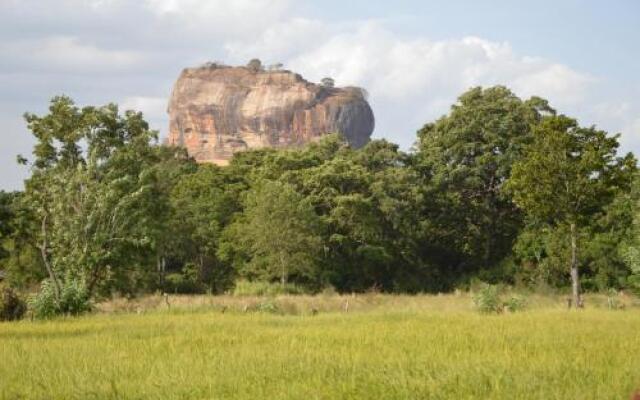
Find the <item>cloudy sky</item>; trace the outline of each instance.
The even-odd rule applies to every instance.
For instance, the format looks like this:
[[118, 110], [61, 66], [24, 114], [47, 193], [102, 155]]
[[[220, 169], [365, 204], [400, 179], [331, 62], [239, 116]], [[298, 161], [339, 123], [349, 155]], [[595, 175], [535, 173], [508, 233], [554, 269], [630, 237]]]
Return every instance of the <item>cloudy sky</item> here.
[[531, 2], [504, 0], [381, 1], [361, 0], [0, 0], [0, 190], [20, 189], [29, 169], [15, 164], [16, 154], [29, 155], [33, 144], [21, 116], [25, 111], [45, 113], [49, 99], [58, 94], [70, 95], [78, 104], [97, 105], [115, 101], [124, 107], [143, 111], [153, 127], [165, 135], [167, 128], [166, 103], [173, 82], [183, 68], [212, 60], [239, 65], [256, 56], [266, 64], [280, 62], [313, 82], [332, 75], [338, 85], [357, 85], [367, 88], [376, 118], [375, 137], [386, 138], [408, 149], [421, 125], [442, 115], [461, 92], [475, 85], [505, 84], [522, 97], [537, 95], [547, 98], [560, 111], [579, 118], [582, 123], [621, 133], [623, 150], [640, 152], [640, 1], [542, 0]]

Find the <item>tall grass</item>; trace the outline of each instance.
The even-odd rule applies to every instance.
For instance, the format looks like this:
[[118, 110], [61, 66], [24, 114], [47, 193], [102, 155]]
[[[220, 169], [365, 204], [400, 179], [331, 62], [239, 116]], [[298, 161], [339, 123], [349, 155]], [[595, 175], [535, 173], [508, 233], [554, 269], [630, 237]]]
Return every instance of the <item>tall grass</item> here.
[[305, 290], [297, 285], [290, 283], [284, 284], [259, 281], [238, 280], [235, 284], [233, 291], [233, 295], [238, 296], [269, 296], [289, 294], [304, 294]]
[[[469, 296], [390, 296], [350, 297], [301, 297], [300, 312], [292, 316], [260, 312], [226, 311], [212, 306], [159, 308], [140, 314], [105, 314], [43, 322], [0, 323], [0, 398], [73, 399], [303, 399], [623, 399], [640, 386], [640, 312], [635, 309], [612, 311], [602, 308], [573, 311], [543, 303], [543, 299], [532, 299], [533, 309], [517, 314], [483, 315], [474, 311]], [[357, 305], [348, 312], [330, 309], [342, 306], [347, 298]], [[312, 315], [304, 310], [324, 304], [328, 311]], [[291, 296], [277, 300], [296, 301]]]

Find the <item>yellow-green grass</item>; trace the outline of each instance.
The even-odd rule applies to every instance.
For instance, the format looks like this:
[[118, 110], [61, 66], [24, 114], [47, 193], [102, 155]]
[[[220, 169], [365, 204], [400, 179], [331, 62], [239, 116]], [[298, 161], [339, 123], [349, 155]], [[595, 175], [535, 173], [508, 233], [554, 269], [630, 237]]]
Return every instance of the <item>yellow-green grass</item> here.
[[[468, 296], [367, 296], [357, 297], [299, 297], [304, 306], [287, 315], [251, 311], [237, 299], [195, 300], [196, 307], [186, 307], [187, 298], [173, 299], [169, 311], [158, 302], [156, 309], [131, 313], [108, 313], [42, 322], [0, 323], [0, 398], [7, 399], [367, 399], [627, 399], [640, 385], [640, 311], [630, 306], [622, 312], [593, 307], [582, 311], [566, 311], [560, 299], [537, 299], [529, 312], [484, 316], [471, 310]], [[349, 312], [339, 311], [347, 299], [351, 299]], [[275, 299], [295, 303], [296, 297]], [[220, 308], [218, 301], [228, 302]], [[312, 315], [311, 310], [324, 310]]]

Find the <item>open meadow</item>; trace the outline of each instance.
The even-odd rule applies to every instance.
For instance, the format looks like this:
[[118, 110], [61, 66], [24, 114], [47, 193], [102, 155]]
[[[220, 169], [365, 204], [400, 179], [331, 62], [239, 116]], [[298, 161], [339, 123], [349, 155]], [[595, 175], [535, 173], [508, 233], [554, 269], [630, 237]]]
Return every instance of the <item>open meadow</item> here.
[[530, 297], [527, 311], [486, 316], [474, 310], [469, 295], [423, 296], [389, 296], [373, 294], [358, 296], [283, 296], [271, 298], [213, 297], [149, 297], [136, 301], [119, 300], [100, 305], [98, 314], [39, 322], [24, 321], [0, 324], [0, 399], [350, 399], [625, 399], [640, 386], [640, 311], [631, 299], [625, 310], [607, 310], [605, 297], [588, 296], [585, 311], [568, 311], [561, 297]]

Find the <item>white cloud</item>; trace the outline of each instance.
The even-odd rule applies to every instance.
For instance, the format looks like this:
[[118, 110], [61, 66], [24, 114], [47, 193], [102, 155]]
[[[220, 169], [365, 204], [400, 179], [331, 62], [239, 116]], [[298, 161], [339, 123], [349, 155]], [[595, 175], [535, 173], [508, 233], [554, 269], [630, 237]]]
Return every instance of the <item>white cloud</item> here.
[[630, 102], [626, 101], [619, 102], [604, 102], [594, 105], [594, 111], [598, 118], [625, 118], [630, 114], [632, 106]]
[[[550, 60], [523, 53], [509, 43], [474, 36], [437, 40], [417, 34], [403, 36], [391, 30], [386, 21], [314, 19], [303, 11], [314, 8], [293, 0], [0, 0], [0, 103], [8, 105], [0, 119], [5, 137], [13, 132], [23, 110], [45, 111], [49, 97], [61, 93], [69, 94], [80, 104], [102, 104], [117, 100], [123, 109], [130, 108], [143, 111], [153, 127], [166, 132], [166, 98], [181, 69], [211, 60], [243, 65], [250, 58], [259, 57], [266, 63], [280, 62], [314, 82], [331, 75], [339, 86], [356, 85], [367, 88], [376, 118], [376, 135], [409, 147], [421, 125], [445, 113], [458, 95], [472, 86], [505, 84], [522, 97], [538, 95], [549, 99], [558, 110], [577, 117], [585, 124], [594, 123], [610, 132], [622, 131], [624, 147], [631, 150], [640, 148], [640, 104], [636, 100], [639, 87], [631, 81], [626, 90], [564, 64], [562, 60]], [[3, 142], [13, 147], [0, 154], [0, 162], [7, 163], [7, 153], [15, 154], [26, 142], [27, 135]], [[0, 175], [0, 188], [12, 178], [15, 187], [16, 177]]]
[[556, 106], [565, 106], [572, 105], [582, 102], [590, 86], [596, 80], [590, 76], [577, 72], [564, 65], [551, 63], [543, 60], [538, 60], [527, 64], [522, 76], [517, 76], [513, 81], [513, 89], [524, 95], [538, 95], [552, 100]]
[[50, 72], [77, 72], [88, 73], [102, 71], [116, 72], [140, 65], [144, 59], [141, 54], [133, 51], [105, 49], [91, 44], [83, 43], [76, 37], [62, 36], [53, 36], [39, 39], [32, 39], [9, 42], [0, 42], [0, 54], [11, 67], [19, 65], [21, 70], [34, 70]]
[[459, 94], [473, 86], [503, 84], [511, 88], [522, 97], [536, 95], [549, 99], [553, 105], [562, 109], [582, 104], [596, 80], [589, 75], [575, 70], [565, 65], [540, 58], [518, 55], [508, 43], [495, 42], [476, 37], [465, 37], [458, 39], [435, 41], [424, 38], [405, 38], [395, 34], [376, 21], [361, 22], [346, 29], [310, 20], [293, 19], [267, 30], [258, 41], [237, 41], [227, 44], [226, 49], [232, 59], [248, 58], [252, 54], [271, 60], [278, 58], [289, 68], [298, 72], [312, 81], [318, 81], [325, 76], [332, 76], [338, 85], [356, 85], [364, 87], [369, 91], [377, 122], [376, 134], [387, 137], [407, 147], [415, 140], [414, 132], [424, 123], [446, 112]]
[[621, 133], [620, 145], [621, 152], [633, 151], [637, 153], [640, 148], [640, 110], [640, 104], [635, 99], [623, 98], [618, 98], [614, 100], [607, 100], [598, 102], [598, 97], [594, 96], [590, 96], [580, 105], [581, 112], [577, 113], [580, 118], [580, 122], [584, 125], [595, 125], [598, 129], [602, 129], [612, 134]]
[[142, 112], [147, 120], [154, 120], [165, 119], [168, 99], [167, 97], [155, 97], [134, 96], [123, 99], [119, 104], [119, 108], [122, 110], [133, 110]]
[[364, 23], [355, 32], [339, 33], [318, 47], [310, 49], [301, 49], [300, 53], [290, 61], [290, 66], [317, 80], [326, 74], [333, 75], [338, 84], [356, 84], [366, 86], [373, 96], [396, 101], [408, 101], [437, 102], [444, 97], [450, 99], [471, 86], [480, 85], [507, 84], [522, 96], [541, 95], [558, 104], [571, 104], [580, 100], [593, 80], [590, 76], [563, 65], [536, 58], [518, 56], [507, 43], [498, 43], [475, 37], [468, 37], [455, 40], [433, 41], [426, 39], [407, 39], [396, 36], [377, 23]]
[[[633, 151], [637, 154], [640, 147], [640, 117], [633, 119], [627, 121], [626, 124], [622, 125], [618, 131], [622, 133], [620, 141], [621, 143], [621, 148], [624, 152]], [[635, 115], [640, 114], [640, 107], [638, 107], [638, 111]]]
[[152, 13], [164, 20], [179, 25], [179, 29], [194, 32], [216, 32], [226, 37], [237, 35], [243, 37], [250, 37], [259, 33], [287, 15], [292, 3], [290, 0], [155, 0], [145, 0], [145, 4]]
[[239, 63], [257, 57], [269, 63], [274, 62], [287, 61], [293, 57], [297, 56], [301, 49], [308, 49], [311, 43], [321, 43], [329, 37], [331, 30], [327, 25], [319, 21], [305, 18], [293, 18], [285, 21], [280, 21], [268, 27], [261, 33], [253, 38], [240, 40], [234, 39], [225, 44], [224, 48], [229, 59], [234, 62]]

